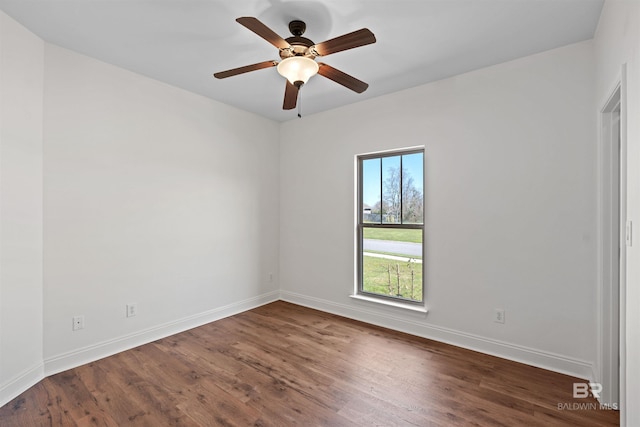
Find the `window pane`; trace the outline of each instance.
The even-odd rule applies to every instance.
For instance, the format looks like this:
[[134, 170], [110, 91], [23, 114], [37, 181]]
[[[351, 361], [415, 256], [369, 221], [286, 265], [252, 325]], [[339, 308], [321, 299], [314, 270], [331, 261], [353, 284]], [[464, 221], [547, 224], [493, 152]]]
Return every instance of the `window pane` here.
[[380, 169], [381, 161], [378, 157], [377, 159], [362, 160], [362, 196], [363, 222], [368, 223], [381, 223], [381, 184]]
[[362, 291], [377, 294], [417, 301], [422, 301], [422, 257], [422, 229], [401, 229], [363, 228], [362, 249]]
[[392, 157], [386, 157], [382, 158], [382, 176], [383, 182], [382, 205], [382, 223], [400, 223], [400, 156], [394, 156]]
[[402, 222], [406, 224], [423, 224], [423, 165], [424, 167], [423, 153], [414, 153], [416, 154], [402, 155]]

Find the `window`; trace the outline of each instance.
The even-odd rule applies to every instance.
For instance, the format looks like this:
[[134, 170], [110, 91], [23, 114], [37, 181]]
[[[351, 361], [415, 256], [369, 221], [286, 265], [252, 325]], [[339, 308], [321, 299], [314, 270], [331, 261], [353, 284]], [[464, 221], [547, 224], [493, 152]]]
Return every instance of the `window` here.
[[359, 156], [357, 160], [358, 176], [358, 216], [357, 233], [358, 247], [357, 260], [358, 282], [357, 294], [365, 296], [390, 299], [410, 303], [423, 303], [423, 283], [424, 173], [424, 149], [407, 150]]

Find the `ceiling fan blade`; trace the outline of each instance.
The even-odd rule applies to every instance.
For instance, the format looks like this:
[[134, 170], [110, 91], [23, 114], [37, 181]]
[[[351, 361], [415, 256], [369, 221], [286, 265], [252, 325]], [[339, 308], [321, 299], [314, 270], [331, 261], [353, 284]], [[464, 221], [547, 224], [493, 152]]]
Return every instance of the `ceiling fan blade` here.
[[299, 89], [299, 87], [292, 84], [286, 79], [286, 85], [283, 106], [283, 110], [290, 110], [296, 107]]
[[371, 44], [376, 42], [376, 39], [374, 35], [369, 29], [364, 28], [326, 41], [315, 45], [314, 47], [316, 51], [320, 56], [324, 56], [338, 52], [366, 45]]
[[362, 93], [368, 88], [368, 84], [335, 68], [323, 63], [318, 63], [319, 67], [318, 74], [319, 74], [358, 93]]
[[266, 68], [272, 67], [277, 65], [277, 61], [263, 61], [265, 62], [258, 63], [237, 68], [215, 73], [214, 76], [219, 79], [222, 79], [249, 72]]
[[290, 44], [268, 27], [256, 18], [252, 17], [241, 17], [236, 19], [236, 21], [264, 39], [276, 47], [280, 49], [285, 49], [290, 47]]

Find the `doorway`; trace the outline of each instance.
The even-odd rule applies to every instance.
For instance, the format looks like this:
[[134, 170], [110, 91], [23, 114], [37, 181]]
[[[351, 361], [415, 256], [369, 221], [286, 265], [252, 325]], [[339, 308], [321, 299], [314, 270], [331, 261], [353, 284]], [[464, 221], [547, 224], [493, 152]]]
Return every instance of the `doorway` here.
[[627, 224], [626, 213], [626, 142], [623, 136], [623, 125], [624, 115], [621, 85], [619, 83], [601, 111], [602, 134], [601, 156], [602, 160], [601, 195], [601, 278], [600, 301], [601, 305], [600, 344], [601, 375], [602, 389], [600, 403], [619, 410], [621, 383], [621, 365], [620, 361], [623, 325], [621, 321], [621, 300], [626, 282], [626, 246], [631, 243], [629, 240], [631, 224]]

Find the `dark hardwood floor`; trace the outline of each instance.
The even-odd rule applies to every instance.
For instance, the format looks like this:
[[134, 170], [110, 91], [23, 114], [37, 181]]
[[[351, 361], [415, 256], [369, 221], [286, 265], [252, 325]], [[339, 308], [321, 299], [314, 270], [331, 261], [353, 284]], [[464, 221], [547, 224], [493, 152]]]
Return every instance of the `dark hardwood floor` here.
[[411, 336], [283, 302], [276, 302], [55, 375], [45, 379], [0, 409], [0, 426], [183, 426], [431, 426], [614, 426], [619, 424], [618, 412], [589, 408], [598, 406], [595, 399], [572, 399], [573, 383], [582, 380], [448, 345]]

